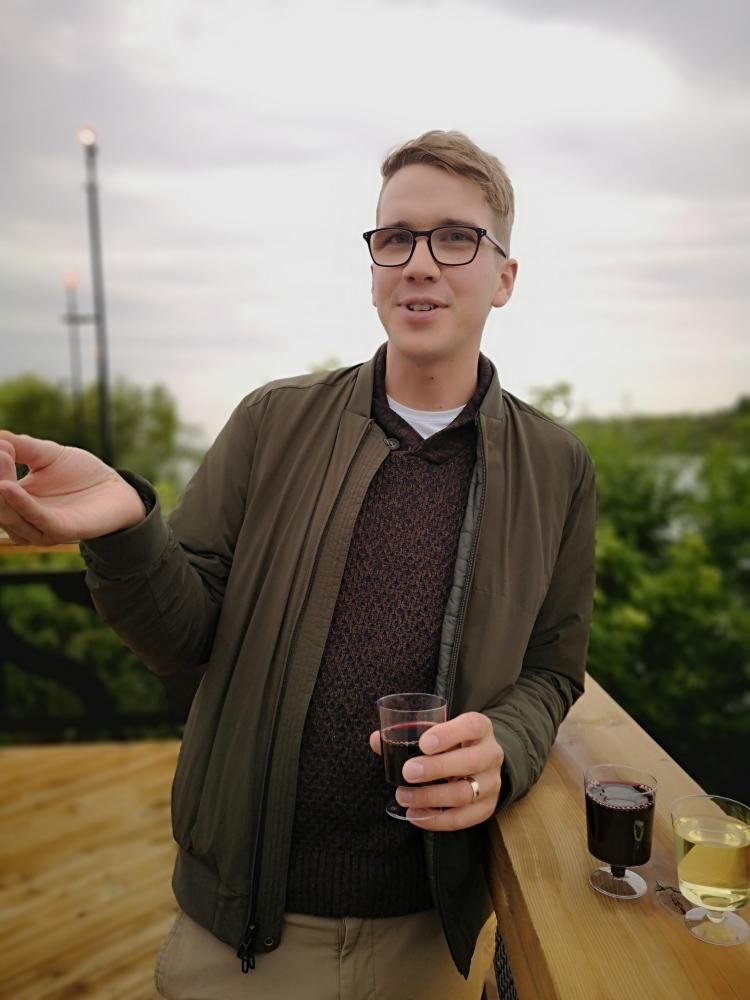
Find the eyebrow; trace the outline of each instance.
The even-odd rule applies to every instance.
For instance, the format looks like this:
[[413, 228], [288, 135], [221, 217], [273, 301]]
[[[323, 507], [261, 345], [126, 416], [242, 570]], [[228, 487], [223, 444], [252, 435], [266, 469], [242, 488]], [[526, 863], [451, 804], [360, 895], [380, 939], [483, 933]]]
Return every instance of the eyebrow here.
[[[444, 218], [437, 222], [435, 228], [445, 225], [456, 225], [461, 226], [474, 227], [475, 223], [465, 221], [452, 218]], [[402, 220], [395, 221], [396, 222], [381, 226], [380, 228], [402, 228], [411, 229], [412, 227], [409, 222]]]

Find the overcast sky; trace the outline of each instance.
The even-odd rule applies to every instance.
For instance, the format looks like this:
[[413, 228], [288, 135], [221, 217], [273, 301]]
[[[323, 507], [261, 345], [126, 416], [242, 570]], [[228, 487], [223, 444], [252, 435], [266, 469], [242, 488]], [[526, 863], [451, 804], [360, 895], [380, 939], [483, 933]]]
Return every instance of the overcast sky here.
[[[368, 358], [385, 337], [369, 298], [369, 260], [361, 233], [373, 225], [381, 162], [390, 148], [430, 128], [460, 129], [504, 162], [516, 188], [517, 211], [512, 250], [521, 263], [513, 300], [489, 317], [482, 349], [497, 363], [504, 386], [519, 395], [563, 379], [573, 383], [577, 413], [699, 411], [729, 406], [749, 388], [750, 242], [750, 5], [744, 0], [629, 0], [628, 4], [583, 0], [397, 0], [273, 0], [123, 0], [119, 2], [4, 0], [0, 38], [0, 379], [29, 370], [57, 380], [70, 377], [62, 281], [70, 270], [81, 274], [80, 309], [91, 309], [80, 125], [91, 122], [98, 131], [111, 373], [145, 384], [165, 382], [178, 399], [182, 416], [213, 437], [238, 399], [262, 381], [304, 371], [331, 355], [348, 365]], [[93, 330], [82, 328], [85, 376], [94, 376]]]

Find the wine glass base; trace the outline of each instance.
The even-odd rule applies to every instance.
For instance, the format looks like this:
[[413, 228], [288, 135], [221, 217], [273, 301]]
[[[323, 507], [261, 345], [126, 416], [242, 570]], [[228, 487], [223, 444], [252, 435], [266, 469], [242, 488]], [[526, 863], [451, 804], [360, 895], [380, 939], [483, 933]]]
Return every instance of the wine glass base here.
[[409, 822], [406, 812], [407, 812], [406, 808], [402, 806], [394, 799], [387, 804], [385, 812], [392, 818]]
[[614, 875], [608, 865], [592, 870], [589, 876], [589, 884], [598, 892], [611, 898], [627, 900], [640, 898], [647, 893], [647, 885], [643, 878], [636, 873], [628, 869], [624, 869], [624, 874], [620, 877]]
[[684, 919], [686, 925], [692, 934], [703, 942], [720, 946], [732, 946], [744, 943], [750, 938], [750, 927], [742, 918], [733, 913], [726, 913], [721, 921], [712, 921], [709, 917], [706, 910], [701, 907], [695, 907], [687, 912]]

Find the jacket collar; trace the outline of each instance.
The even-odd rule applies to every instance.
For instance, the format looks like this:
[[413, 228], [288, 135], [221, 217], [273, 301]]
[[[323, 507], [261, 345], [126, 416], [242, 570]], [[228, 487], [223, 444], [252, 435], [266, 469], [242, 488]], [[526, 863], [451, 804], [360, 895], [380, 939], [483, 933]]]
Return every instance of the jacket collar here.
[[[357, 368], [356, 379], [347, 409], [369, 420], [371, 413], [376, 359], [377, 354]], [[505, 406], [499, 376], [494, 364], [490, 361], [493, 373], [490, 385], [479, 408], [479, 413], [487, 417], [498, 420], [505, 420]]]

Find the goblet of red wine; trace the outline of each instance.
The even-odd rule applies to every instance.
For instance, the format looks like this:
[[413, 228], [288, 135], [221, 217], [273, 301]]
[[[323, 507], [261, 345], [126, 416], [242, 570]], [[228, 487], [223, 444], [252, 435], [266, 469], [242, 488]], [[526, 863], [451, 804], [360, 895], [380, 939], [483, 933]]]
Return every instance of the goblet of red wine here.
[[[380, 722], [381, 746], [386, 782], [395, 787], [406, 784], [402, 771], [407, 759], [421, 755], [419, 741], [424, 732], [434, 725], [447, 720], [447, 700], [439, 695], [417, 692], [409, 692], [386, 695], [377, 700]], [[385, 808], [389, 816], [401, 820], [407, 820], [406, 810], [393, 798]]]
[[595, 765], [584, 772], [584, 782], [588, 843], [588, 849], [593, 856], [606, 864], [593, 870], [589, 877], [589, 883], [596, 891], [617, 899], [635, 899], [644, 895], [648, 889], [644, 878], [629, 869], [649, 862], [651, 852], [656, 784], [656, 779], [650, 774], [625, 765]]

